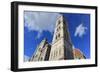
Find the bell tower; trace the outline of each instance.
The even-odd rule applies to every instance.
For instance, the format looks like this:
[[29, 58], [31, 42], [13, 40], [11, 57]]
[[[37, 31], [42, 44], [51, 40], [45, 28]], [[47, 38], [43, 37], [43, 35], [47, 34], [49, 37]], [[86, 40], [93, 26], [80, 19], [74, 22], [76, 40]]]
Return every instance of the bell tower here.
[[68, 24], [66, 21], [65, 23], [64, 16], [62, 15], [58, 17], [56, 23], [55, 27], [54, 34], [52, 42], [51, 50], [49, 58], [49, 60], [60, 60], [73, 59], [74, 57], [73, 56], [73, 52], [72, 45], [69, 33], [68, 28]]

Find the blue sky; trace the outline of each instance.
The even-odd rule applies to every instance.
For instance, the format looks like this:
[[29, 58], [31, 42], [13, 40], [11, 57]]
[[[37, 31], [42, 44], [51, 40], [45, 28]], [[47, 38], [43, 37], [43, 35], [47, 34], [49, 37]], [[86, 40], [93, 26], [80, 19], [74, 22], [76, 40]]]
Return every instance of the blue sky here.
[[24, 57], [26, 60], [30, 58], [36, 49], [37, 45], [39, 45], [40, 42], [45, 38], [47, 38], [48, 42], [51, 43], [52, 43], [52, 41], [55, 25], [57, 18], [58, 17], [61, 15], [63, 15], [66, 22], [67, 20], [68, 22], [68, 27], [70, 34], [71, 40], [73, 44], [74, 47], [79, 49], [83, 52], [86, 57], [86, 58], [90, 58], [90, 15], [88, 14], [71, 13], [57, 13], [41, 12], [36, 12], [28, 11], [24, 11]]

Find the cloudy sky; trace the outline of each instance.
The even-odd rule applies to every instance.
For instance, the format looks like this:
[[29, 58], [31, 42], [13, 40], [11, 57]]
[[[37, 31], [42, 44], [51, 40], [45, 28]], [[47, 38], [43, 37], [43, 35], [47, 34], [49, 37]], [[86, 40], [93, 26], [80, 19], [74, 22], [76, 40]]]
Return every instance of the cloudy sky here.
[[36, 49], [37, 45], [45, 38], [47, 38], [48, 42], [51, 43], [52, 41], [55, 25], [57, 18], [58, 17], [61, 15], [63, 15], [65, 19], [65, 21], [68, 21], [68, 27], [70, 34], [71, 39], [74, 47], [79, 49], [85, 54], [86, 58], [90, 58], [90, 15], [88, 14], [84, 14], [68, 13], [57, 13], [41, 12], [36, 12], [28, 11], [24, 11], [24, 49], [25, 61], [30, 58]]

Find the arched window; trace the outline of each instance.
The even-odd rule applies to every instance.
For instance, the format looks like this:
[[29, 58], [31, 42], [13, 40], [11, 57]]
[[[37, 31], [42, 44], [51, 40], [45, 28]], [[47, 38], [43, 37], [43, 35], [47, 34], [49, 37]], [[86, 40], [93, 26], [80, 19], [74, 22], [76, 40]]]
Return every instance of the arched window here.
[[59, 31], [61, 29], [60, 25], [59, 27]]
[[58, 35], [58, 38], [60, 38], [60, 32]]
[[57, 34], [56, 36], [56, 41], [57, 39]]
[[57, 29], [57, 33], [59, 31], [58, 27]]
[[58, 33], [61, 28], [60, 25], [58, 28], [57, 26], [57, 31]]
[[59, 20], [58, 23], [59, 24], [62, 22]]

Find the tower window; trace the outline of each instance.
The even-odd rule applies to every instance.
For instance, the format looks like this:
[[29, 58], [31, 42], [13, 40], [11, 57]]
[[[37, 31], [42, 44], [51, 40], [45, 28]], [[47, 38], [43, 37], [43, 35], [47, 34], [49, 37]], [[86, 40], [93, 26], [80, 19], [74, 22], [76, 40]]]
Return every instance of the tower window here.
[[56, 39], [57, 41], [57, 37], [56, 35]]
[[57, 27], [57, 33], [59, 29]]
[[57, 32], [61, 29], [60, 26], [57, 28]]
[[62, 22], [59, 20], [58, 23], [59, 24]]
[[60, 31], [60, 26], [59, 29]]
[[58, 37], [60, 37], [60, 34], [58, 34]]
[[60, 33], [58, 33], [55, 38], [57, 40], [59, 37], [60, 39]]

